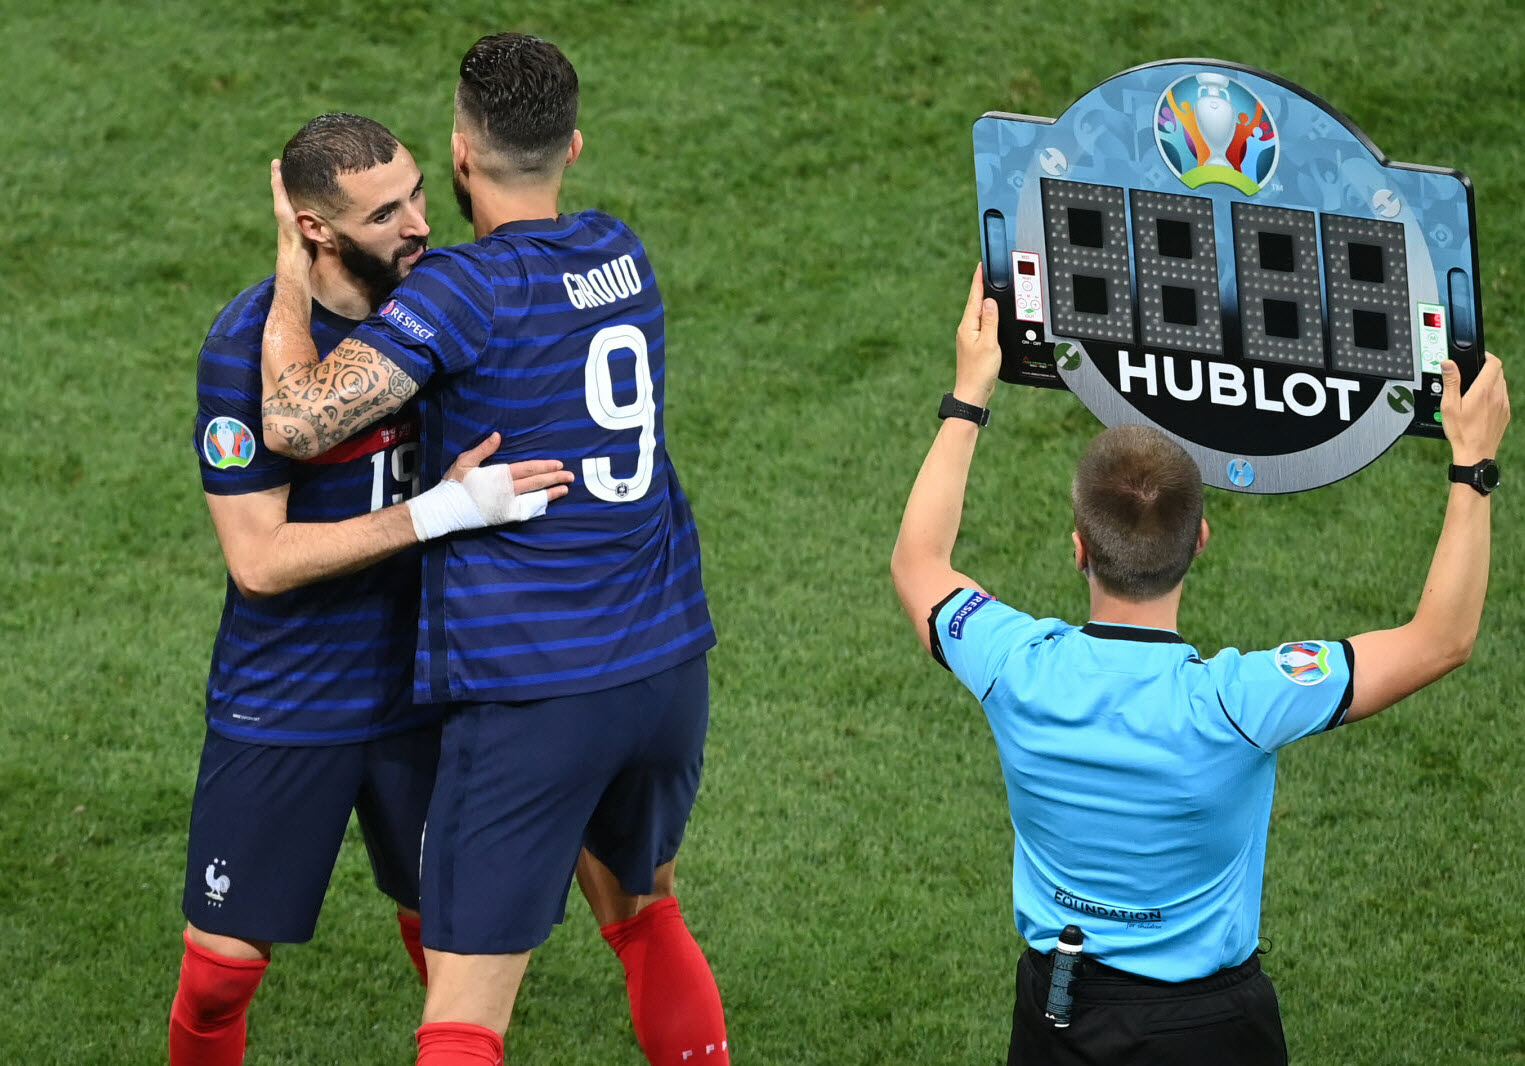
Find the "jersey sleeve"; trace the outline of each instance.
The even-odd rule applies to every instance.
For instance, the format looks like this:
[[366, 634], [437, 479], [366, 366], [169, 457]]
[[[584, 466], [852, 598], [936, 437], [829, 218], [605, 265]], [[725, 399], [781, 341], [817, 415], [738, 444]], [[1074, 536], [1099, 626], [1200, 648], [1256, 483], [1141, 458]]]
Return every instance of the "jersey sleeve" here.
[[1301, 640], [1282, 644], [1277, 649], [1244, 653], [1227, 648], [1210, 662], [1224, 712], [1247, 740], [1266, 751], [1272, 751], [1301, 738], [1340, 725], [1352, 701], [1354, 653], [1347, 641]]
[[291, 461], [263, 446], [262, 427], [259, 332], [254, 334], [251, 351], [249, 336], [223, 334], [214, 330], [204, 344], [198, 360], [197, 381], [198, 404], [193, 443], [197, 453], [204, 492], [215, 495], [241, 495], [286, 485], [291, 481]]
[[492, 281], [462, 249], [446, 249], [427, 253], [386, 301], [350, 335], [380, 352], [422, 386], [436, 373], [457, 373], [475, 365], [488, 344], [496, 307]]
[[1054, 620], [1038, 620], [982, 592], [960, 588], [933, 608], [930, 620], [931, 651], [935, 659], [954, 674], [976, 697], [983, 701], [1012, 653], [1046, 638], [1054, 629]]

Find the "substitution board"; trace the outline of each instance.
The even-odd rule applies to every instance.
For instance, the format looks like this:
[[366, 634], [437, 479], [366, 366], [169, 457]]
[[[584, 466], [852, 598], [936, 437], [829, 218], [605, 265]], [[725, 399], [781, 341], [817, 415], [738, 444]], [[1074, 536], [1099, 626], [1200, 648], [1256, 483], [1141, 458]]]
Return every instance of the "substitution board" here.
[[1056, 119], [992, 112], [975, 121], [974, 146], [986, 293], [999, 302], [1003, 381], [1070, 390], [1105, 424], [1142, 423], [1160, 427], [1193, 454], [1210, 486], [1256, 493], [1286, 493], [1327, 485], [1368, 465], [1405, 433], [1440, 438], [1440, 362], [1454, 359], [1468, 385], [1481, 366], [1483, 343], [1473, 195], [1469, 180], [1454, 169], [1390, 162], [1352, 122], [1315, 95], [1270, 73], [1216, 60], [1181, 58], [1126, 70], [1090, 90]]

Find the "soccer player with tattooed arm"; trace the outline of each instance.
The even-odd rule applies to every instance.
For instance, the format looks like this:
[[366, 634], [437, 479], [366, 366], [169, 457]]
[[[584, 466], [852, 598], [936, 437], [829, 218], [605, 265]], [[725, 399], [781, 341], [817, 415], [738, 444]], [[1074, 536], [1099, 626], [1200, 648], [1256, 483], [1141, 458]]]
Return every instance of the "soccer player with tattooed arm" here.
[[[1492, 354], [1464, 395], [1457, 365], [1444, 362], [1441, 413], [1453, 456], [1444, 520], [1418, 606], [1405, 624], [1337, 640], [1301, 639], [1246, 654], [1230, 647], [1205, 660], [1176, 630], [1186, 571], [1209, 541], [1199, 469], [1183, 449], [1156, 428], [1135, 425], [1107, 428], [1085, 447], [1072, 485], [1074, 565], [1090, 587], [1090, 619], [1080, 627], [1002, 602], [951, 563], [965, 502], [967, 476], [1001, 368], [996, 303], [986, 298], [978, 268], [958, 331], [955, 381], [939, 412], [944, 419], [911, 490], [890, 565], [897, 593], [924, 647], [979, 700], [994, 735], [1015, 835], [1012, 883], [1016, 928], [1029, 946], [1018, 961], [1009, 1064], [1143, 1066], [1257, 1066], [1288, 1061], [1276, 995], [1259, 962], [1261, 887], [1278, 749], [1294, 741], [1372, 716], [1468, 661], [1477, 637], [1489, 577], [1490, 493], [1498, 481], [1494, 460], [1510, 414], [1502, 366]], [[1067, 992], [1056, 954], [1068, 926], [1081, 948]]]
[[[206, 731], [192, 807], [183, 901], [185, 949], [168, 1029], [171, 1066], [235, 1066], [245, 1055], [246, 1013], [277, 944], [310, 940], [351, 811], [357, 814], [378, 888], [396, 904], [400, 933], [420, 973], [418, 854], [438, 755], [439, 713], [412, 701], [410, 655], [417, 626], [419, 543], [460, 530], [530, 517], [564, 492], [573, 475], [554, 460], [481, 467], [496, 445], [495, 436], [461, 455], [436, 487], [417, 495], [417, 417], [409, 407], [319, 456], [296, 462], [266, 449], [255, 432], [261, 421], [260, 347], [274, 286], [270, 278], [242, 292], [217, 316], [199, 356], [196, 446], [207, 504], [229, 573], [206, 693]], [[428, 245], [422, 178], [410, 154], [385, 127], [363, 116], [329, 113], [306, 123], [282, 152], [310, 290], [311, 342], [324, 354], [382, 301]]]
[[721, 1000], [707, 960], [689, 931], [675, 894], [675, 860], [699, 786], [708, 716], [707, 652], [715, 641], [701, 576], [697, 528], [667, 450], [664, 414], [667, 363], [664, 308], [644, 245], [622, 221], [597, 211], [560, 213], [562, 174], [582, 153], [576, 71], [554, 44], [507, 32], [479, 39], [460, 62], [451, 144], [455, 190], [477, 240], [426, 254], [377, 312], [319, 361], [309, 337], [307, 275], [279, 165], [272, 172], [279, 236], [276, 291], [265, 334], [263, 436], [269, 447], [296, 456], [316, 454], [413, 401], [419, 406], [422, 476], [435, 477], [448, 455], [502, 430], [494, 458], [558, 457], [578, 478], [543, 520], [436, 541], [425, 547], [414, 698], [444, 713], [441, 758], [422, 851], [422, 933], [430, 980], [418, 1041], [420, 1066], [497, 1064], [529, 956], [561, 919], [574, 872], [610, 945], [623, 964], [634, 1032], [652, 1066], [722, 1066], [730, 1060]]

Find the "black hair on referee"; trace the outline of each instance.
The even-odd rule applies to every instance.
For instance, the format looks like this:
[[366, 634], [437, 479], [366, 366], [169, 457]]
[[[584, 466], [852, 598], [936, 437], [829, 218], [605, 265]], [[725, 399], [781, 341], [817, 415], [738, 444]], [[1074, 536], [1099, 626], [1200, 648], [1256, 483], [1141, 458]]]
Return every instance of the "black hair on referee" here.
[[349, 205], [338, 180], [339, 175], [361, 172], [389, 162], [394, 158], [399, 145], [397, 138], [384, 126], [370, 118], [348, 113], [328, 113], [309, 120], [286, 144], [281, 156], [281, 177], [293, 206], [314, 210], [322, 214], [334, 214]]
[[1090, 441], [1079, 462], [1071, 489], [1076, 529], [1089, 557], [1090, 573], [1108, 593], [1135, 602], [1151, 600], [1170, 592], [1184, 577], [1196, 553], [1203, 508], [1203, 490], [1199, 467], [1179, 445], [1153, 426], [1126, 425], [1109, 428]]
[[552, 176], [559, 173], [576, 128], [579, 99], [579, 79], [571, 63], [553, 43], [521, 33], [500, 33], [480, 38], [462, 58], [456, 97], [457, 114], [486, 136], [489, 145], [505, 158], [519, 176]]

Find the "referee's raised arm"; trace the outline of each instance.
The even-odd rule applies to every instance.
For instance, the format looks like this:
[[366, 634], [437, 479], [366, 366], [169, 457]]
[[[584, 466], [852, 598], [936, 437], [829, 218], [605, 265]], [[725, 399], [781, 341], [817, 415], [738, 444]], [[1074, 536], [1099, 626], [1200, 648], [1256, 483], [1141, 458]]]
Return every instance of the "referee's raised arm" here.
[[1444, 427], [1452, 448], [1451, 483], [1444, 522], [1421, 596], [1412, 619], [1398, 628], [1364, 633], [1350, 639], [1355, 661], [1352, 703], [1344, 719], [1348, 723], [1375, 714], [1434, 681], [1469, 660], [1479, 629], [1490, 564], [1491, 522], [1489, 495], [1497, 483], [1498, 473], [1495, 457], [1511, 413], [1500, 359], [1489, 353], [1480, 374], [1463, 396], [1458, 365], [1449, 361], [1442, 364], [1443, 390], [1441, 409]]
[[929, 617], [933, 607], [958, 587], [982, 590], [978, 584], [952, 567], [951, 556], [959, 529], [968, 474], [979, 429], [989, 421], [987, 405], [995, 387], [1001, 363], [997, 329], [997, 306], [994, 300], [983, 298], [982, 266], [976, 266], [965, 310], [957, 331], [957, 359], [954, 391], [946, 395], [938, 414], [944, 420], [912, 487], [892, 556], [891, 571], [899, 598], [924, 647], [930, 650]]

